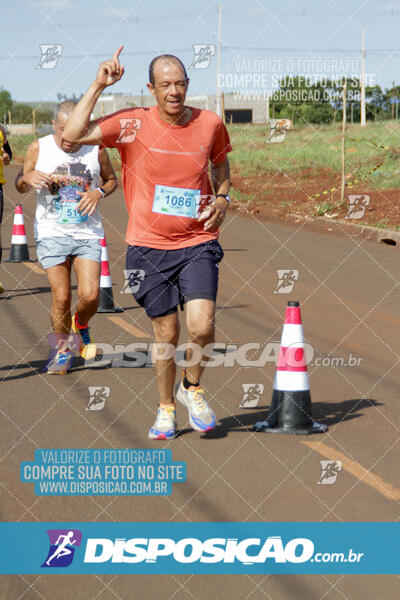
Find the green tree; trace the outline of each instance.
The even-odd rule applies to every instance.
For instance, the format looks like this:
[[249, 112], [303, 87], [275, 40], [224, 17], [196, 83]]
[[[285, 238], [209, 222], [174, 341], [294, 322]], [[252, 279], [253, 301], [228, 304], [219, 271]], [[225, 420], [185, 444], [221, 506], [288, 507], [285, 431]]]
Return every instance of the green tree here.
[[10, 92], [9, 92], [2, 87], [0, 89], [0, 120], [2, 121], [4, 117], [4, 115], [8, 116], [8, 111], [11, 110], [12, 106], [12, 98]]
[[53, 116], [53, 111], [48, 109], [37, 109], [36, 112], [36, 123], [39, 124], [51, 124], [54, 114]]
[[24, 124], [30, 124], [32, 121], [32, 108], [30, 105], [22, 103], [14, 103], [12, 107], [12, 119], [13, 123]]
[[374, 86], [367, 86], [365, 91], [366, 95], [366, 119], [377, 120], [384, 118], [390, 118], [390, 106], [380, 86], [376, 85]]
[[[32, 114], [33, 110], [33, 106], [23, 103], [14, 103], [12, 109], [12, 119], [14, 123], [25, 124], [31, 124], [33, 119], [33, 115]], [[48, 109], [38, 108], [35, 111], [35, 118], [36, 124], [50, 124], [53, 117], [52, 111]]]
[[277, 118], [290, 118], [294, 121], [305, 123], [328, 123], [332, 120], [334, 112], [332, 97], [334, 90], [331, 82], [329, 82], [328, 89], [324, 82], [312, 82], [309, 78], [302, 76], [286, 76], [280, 82], [278, 92], [272, 95], [271, 105]]

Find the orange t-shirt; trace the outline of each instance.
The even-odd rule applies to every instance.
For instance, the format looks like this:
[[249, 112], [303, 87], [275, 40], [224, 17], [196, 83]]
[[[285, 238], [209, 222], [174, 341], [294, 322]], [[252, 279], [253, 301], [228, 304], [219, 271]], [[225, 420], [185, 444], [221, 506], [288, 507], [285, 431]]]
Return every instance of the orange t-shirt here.
[[227, 152], [232, 150], [226, 128], [219, 117], [211, 111], [192, 108], [192, 117], [185, 125], [181, 126], [169, 124], [160, 119], [157, 106], [149, 108], [134, 108], [122, 110], [97, 120], [102, 132], [102, 145], [117, 148], [121, 155], [123, 184], [126, 205], [129, 215], [126, 238], [128, 244], [161, 249], [175, 249], [193, 246], [217, 238], [219, 233], [204, 231], [204, 224], [189, 216], [178, 216], [152, 211], [157, 186], [166, 186], [180, 190], [200, 190], [200, 195], [209, 195], [213, 193], [208, 175], [209, 159], [215, 164], [225, 161]]

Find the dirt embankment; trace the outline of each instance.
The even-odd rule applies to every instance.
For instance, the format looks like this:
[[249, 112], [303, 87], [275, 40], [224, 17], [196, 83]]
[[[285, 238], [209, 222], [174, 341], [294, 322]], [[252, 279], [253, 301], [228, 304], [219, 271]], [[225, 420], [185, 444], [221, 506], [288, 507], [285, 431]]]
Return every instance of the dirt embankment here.
[[[340, 175], [333, 173], [327, 168], [317, 172], [310, 168], [298, 173], [295, 177], [281, 173], [269, 174], [261, 173], [257, 175], [242, 177], [233, 173], [232, 180], [233, 187], [250, 198], [249, 202], [236, 202], [233, 193], [233, 202], [236, 207], [252, 214], [259, 213], [266, 216], [270, 214], [284, 219], [287, 215], [297, 215], [301, 218], [311, 219], [321, 215], [336, 220], [345, 219], [352, 223], [369, 225], [383, 228], [400, 229], [400, 189], [374, 189], [367, 183], [360, 182], [352, 185], [350, 177], [346, 186], [344, 202], [340, 202]], [[364, 216], [355, 218], [349, 217], [349, 195], [369, 195], [369, 201], [364, 199]]]

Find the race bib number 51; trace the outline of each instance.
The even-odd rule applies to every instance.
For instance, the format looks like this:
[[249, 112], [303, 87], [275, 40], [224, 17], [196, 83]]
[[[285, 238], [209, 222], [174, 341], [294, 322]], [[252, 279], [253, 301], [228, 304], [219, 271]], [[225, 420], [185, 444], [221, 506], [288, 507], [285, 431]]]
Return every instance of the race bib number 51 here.
[[70, 186], [68, 186], [60, 189], [60, 195], [56, 201], [56, 208], [58, 212], [57, 223], [62, 224], [77, 224], [85, 221], [88, 219], [88, 215], [82, 216], [77, 210], [77, 206], [80, 199], [80, 193], [82, 193], [82, 188], [77, 188]]
[[157, 184], [155, 188], [152, 212], [168, 215], [192, 218], [197, 218], [200, 198], [200, 190], [196, 190], [183, 188], [169, 187]]

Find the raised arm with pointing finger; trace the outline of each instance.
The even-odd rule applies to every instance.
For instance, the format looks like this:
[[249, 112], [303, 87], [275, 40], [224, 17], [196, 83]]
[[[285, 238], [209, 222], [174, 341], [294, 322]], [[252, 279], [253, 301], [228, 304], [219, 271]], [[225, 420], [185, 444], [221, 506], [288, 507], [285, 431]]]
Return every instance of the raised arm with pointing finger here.
[[122, 44], [115, 52], [111, 60], [102, 62], [99, 67], [96, 77], [85, 94], [81, 99], [74, 109], [63, 132], [63, 139], [69, 142], [74, 142], [89, 145], [100, 145], [102, 142], [102, 135], [101, 130], [97, 123], [90, 120], [90, 116], [99, 97], [105, 88], [114, 84], [120, 80], [124, 73], [124, 68], [119, 61], [119, 56], [123, 48]]

